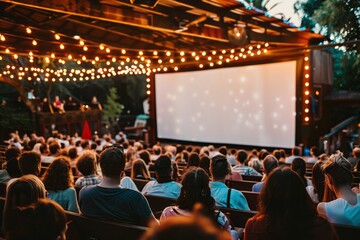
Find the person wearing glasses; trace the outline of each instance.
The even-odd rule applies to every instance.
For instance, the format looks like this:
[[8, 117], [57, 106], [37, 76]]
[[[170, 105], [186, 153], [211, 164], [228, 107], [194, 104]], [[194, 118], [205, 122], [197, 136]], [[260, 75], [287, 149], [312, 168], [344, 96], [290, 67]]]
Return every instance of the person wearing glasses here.
[[232, 208], [242, 210], [250, 210], [246, 199], [243, 194], [239, 191], [234, 189], [229, 188], [225, 185], [225, 181], [226, 177], [229, 173], [229, 164], [226, 157], [221, 154], [214, 156], [211, 160], [210, 172], [211, 172], [213, 179], [210, 183], [211, 195], [215, 200], [216, 206], [223, 207]]
[[100, 166], [102, 173], [102, 180], [99, 185], [83, 187], [79, 194], [79, 203], [82, 214], [88, 217], [113, 221], [136, 225], [147, 226], [149, 221], [157, 221], [154, 216], [146, 199], [140, 192], [131, 189], [119, 187], [121, 176], [125, 166], [125, 159], [123, 151], [116, 146], [107, 148], [100, 154]]
[[347, 225], [360, 226], [360, 195], [353, 192], [351, 188], [351, 185], [353, 178], [351, 170], [352, 170], [352, 166], [350, 162], [345, 158], [341, 152], [337, 152], [331, 156], [323, 165], [323, 171], [325, 175], [325, 181], [327, 185], [335, 194], [337, 199], [329, 202], [322, 202], [318, 204], [317, 209], [320, 215], [327, 217], [328, 220], [333, 223]]

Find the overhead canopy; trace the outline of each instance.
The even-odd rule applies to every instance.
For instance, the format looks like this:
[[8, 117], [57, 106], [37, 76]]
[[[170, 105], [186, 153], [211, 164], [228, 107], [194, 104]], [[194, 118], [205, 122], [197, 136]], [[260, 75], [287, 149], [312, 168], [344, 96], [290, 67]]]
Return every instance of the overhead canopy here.
[[[73, 57], [79, 59], [83, 55], [88, 60], [100, 55], [100, 59], [110, 59], [114, 57], [122, 59], [145, 56], [151, 52], [151, 58], [158, 58], [153, 51], [201, 51], [237, 48], [254, 44], [261, 44], [268, 43], [271, 49], [280, 49], [286, 47], [303, 47], [323, 40], [323, 36], [297, 27], [292, 24], [272, 16], [261, 10], [251, 7], [242, 1], [228, 0], [159, 0], [154, 7], [138, 4], [131, 4], [129, 0], [106, 0], [102, 1], [84, 0], [80, 1], [62, 0], [32, 1], [19, 0], [15, 1], [0, 0], [0, 32], [6, 39], [5, 44], [0, 45], [0, 53], [14, 53], [28, 55], [30, 50], [36, 56], [51, 56], [52, 52], [57, 57], [66, 57], [70, 52]], [[145, 3], [152, 2], [148, 0], [136, 0], [135, 2]], [[80, 36], [80, 41], [74, 38], [74, 36]], [[99, 48], [100, 43], [104, 44], [104, 48]], [[64, 44], [64, 49], [59, 48], [60, 44]], [[144, 50], [149, 52], [138, 53]], [[27, 26], [30, 30], [27, 34]]]

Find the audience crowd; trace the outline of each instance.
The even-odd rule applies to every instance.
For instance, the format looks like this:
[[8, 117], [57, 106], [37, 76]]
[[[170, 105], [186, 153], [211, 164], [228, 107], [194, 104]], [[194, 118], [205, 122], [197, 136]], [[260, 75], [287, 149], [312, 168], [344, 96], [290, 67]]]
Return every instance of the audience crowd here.
[[[108, 134], [101, 137], [95, 135], [92, 140], [81, 139], [77, 134], [71, 137], [60, 134], [46, 139], [33, 133], [22, 138], [16, 132], [11, 134], [4, 156], [5, 160], [0, 171], [0, 184], [4, 185], [6, 199], [3, 212], [2, 235], [9, 240], [30, 239], [66, 239], [67, 224], [66, 211], [92, 218], [122, 223], [149, 227], [142, 239], [247, 239], [337, 239], [334, 224], [339, 224], [360, 227], [360, 189], [354, 185], [354, 173], [360, 170], [360, 149], [355, 147], [351, 158], [346, 159], [340, 151], [330, 156], [323, 154], [315, 147], [311, 148], [311, 157], [302, 157], [302, 148], [293, 147], [291, 155], [287, 156], [283, 149], [277, 149], [272, 152], [265, 150], [256, 150], [228, 149], [225, 145], [217, 148], [211, 145], [207, 146], [163, 145], [159, 143], [149, 147], [144, 141], [127, 140], [120, 132], [114, 139]], [[252, 192], [259, 194], [258, 209], [250, 209], [251, 204], [245, 196], [245, 192], [229, 187], [229, 182], [246, 182], [250, 177], [259, 179], [252, 187]], [[233, 209], [243, 211], [257, 210], [257, 214], [247, 221], [245, 228], [233, 227], [231, 220], [222, 209]], [[160, 215], [155, 215], [147, 199], [148, 194], [166, 199], [173, 199], [176, 204], [165, 208]]]

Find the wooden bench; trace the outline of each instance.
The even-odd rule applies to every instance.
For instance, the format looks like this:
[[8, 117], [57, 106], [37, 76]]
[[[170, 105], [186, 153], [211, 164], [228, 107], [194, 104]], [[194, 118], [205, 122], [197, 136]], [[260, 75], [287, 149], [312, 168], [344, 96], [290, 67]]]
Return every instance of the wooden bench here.
[[255, 211], [251, 211], [239, 210], [227, 208], [219, 208], [219, 210], [225, 214], [228, 218], [229, 219], [232, 226], [233, 227], [244, 228], [248, 219], [249, 219], [256, 215], [258, 213]]
[[258, 209], [259, 198], [259, 194], [258, 192], [246, 191], [241, 191], [245, 197], [248, 203], [250, 210], [255, 211], [259, 210]]
[[86, 217], [79, 214], [70, 212], [66, 212], [67, 216], [67, 220], [71, 222], [68, 224], [67, 239], [74, 240], [116, 240], [121, 239], [134, 240], [138, 240], [144, 233], [148, 229], [145, 227], [139, 226], [119, 223], [115, 222], [95, 219]]
[[351, 240], [360, 239], [360, 227], [349, 226], [347, 225], [333, 224], [339, 238], [339, 240]]
[[158, 218], [160, 217], [162, 212], [165, 208], [169, 206], [176, 205], [177, 199], [164, 197], [151, 195], [145, 195], [145, 196], [149, 203], [150, 207], [154, 214], [156, 218]]
[[252, 181], [245, 181], [247, 180], [240, 181], [230, 180], [226, 180], [225, 184], [230, 188], [231, 188], [242, 191], [252, 191], [252, 186], [258, 182]]
[[0, 183], [0, 197], [6, 197], [7, 184], [5, 183]]
[[133, 180], [133, 181], [140, 192], [141, 192], [145, 185], [149, 182], [148, 180], [134, 179]]

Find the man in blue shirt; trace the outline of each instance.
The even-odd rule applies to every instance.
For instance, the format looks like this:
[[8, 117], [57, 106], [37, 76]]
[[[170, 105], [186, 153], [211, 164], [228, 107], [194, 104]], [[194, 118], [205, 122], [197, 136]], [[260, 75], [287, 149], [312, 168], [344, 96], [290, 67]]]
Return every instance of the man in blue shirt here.
[[211, 195], [215, 200], [216, 206], [232, 208], [242, 210], [250, 210], [246, 199], [240, 191], [233, 189], [228, 188], [225, 184], [225, 179], [229, 172], [230, 167], [226, 157], [220, 154], [213, 157], [211, 161], [210, 171], [213, 177], [213, 181], [210, 183]]

